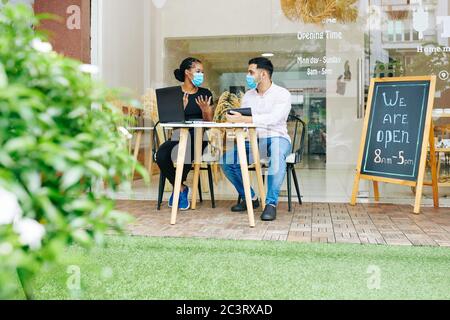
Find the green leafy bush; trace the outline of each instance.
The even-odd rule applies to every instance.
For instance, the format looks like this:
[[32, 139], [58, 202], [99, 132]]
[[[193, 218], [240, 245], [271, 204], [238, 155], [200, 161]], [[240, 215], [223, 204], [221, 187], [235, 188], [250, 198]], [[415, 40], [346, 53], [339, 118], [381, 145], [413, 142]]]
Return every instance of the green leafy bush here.
[[[23, 5], [6, 5], [0, 11], [0, 297], [10, 297], [17, 288], [17, 278], [21, 280], [28, 298], [32, 295], [30, 281], [44, 263], [55, 261], [65, 246], [74, 242], [87, 246], [102, 242], [103, 236], [108, 230], [121, 231], [130, 217], [114, 210], [114, 202], [104, 195], [97, 186], [103, 182], [112, 190], [117, 190], [121, 183], [129, 180], [134, 161], [127, 151], [125, 140], [118, 128], [122, 120], [121, 113], [106, 100], [110, 93], [104, 86], [92, 79], [92, 67], [54, 53], [42, 34], [31, 27], [38, 25], [40, 18], [35, 16], [31, 9]], [[146, 177], [142, 167], [137, 164], [137, 170]]]

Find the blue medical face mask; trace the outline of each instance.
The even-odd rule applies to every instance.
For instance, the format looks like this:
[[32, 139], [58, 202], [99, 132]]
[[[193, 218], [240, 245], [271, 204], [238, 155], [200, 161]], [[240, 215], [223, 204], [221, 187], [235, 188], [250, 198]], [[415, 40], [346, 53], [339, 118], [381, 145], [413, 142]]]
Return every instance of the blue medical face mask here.
[[247, 84], [250, 89], [256, 89], [258, 85], [258, 84], [253, 76], [252, 76], [248, 74], [246, 78]]
[[194, 78], [193, 76], [192, 82], [194, 86], [199, 87], [203, 84], [204, 80], [204, 74], [199, 72], [198, 73], [194, 73]]

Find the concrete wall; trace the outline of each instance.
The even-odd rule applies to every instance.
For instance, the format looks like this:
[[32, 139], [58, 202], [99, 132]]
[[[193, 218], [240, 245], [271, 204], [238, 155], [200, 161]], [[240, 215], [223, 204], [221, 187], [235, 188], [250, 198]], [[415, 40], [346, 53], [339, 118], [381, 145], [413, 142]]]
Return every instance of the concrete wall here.
[[150, 59], [150, 57], [145, 57], [146, 53], [145, 49], [147, 45], [145, 37], [147, 33], [145, 29], [146, 24], [149, 14], [146, 10], [148, 0], [135, 0], [131, 1], [115, 0], [102, 1], [101, 11], [102, 19], [102, 43], [101, 62], [102, 78], [109, 86], [126, 88], [130, 93], [132, 97], [138, 98], [144, 93], [146, 76], [146, 63], [145, 59]]

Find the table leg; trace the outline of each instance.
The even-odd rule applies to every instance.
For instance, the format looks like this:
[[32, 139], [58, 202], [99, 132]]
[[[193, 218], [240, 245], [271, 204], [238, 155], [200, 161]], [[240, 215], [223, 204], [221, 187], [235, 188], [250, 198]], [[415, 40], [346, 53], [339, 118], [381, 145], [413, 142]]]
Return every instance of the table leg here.
[[253, 206], [250, 187], [250, 182], [246, 152], [245, 143], [245, 133], [243, 129], [236, 129], [236, 135], [237, 145], [243, 181], [248, 214], [249, 221], [250, 227], [255, 227], [255, 222]]
[[258, 145], [257, 134], [256, 129], [250, 129], [249, 131], [251, 147], [252, 148], [252, 152], [255, 163], [254, 162], [256, 174], [258, 186], [262, 203], [262, 207], [264, 211], [265, 208], [266, 202], [266, 193], [264, 184], [262, 176], [262, 173], [260, 157]]
[[150, 181], [151, 181], [152, 177], [153, 159], [153, 148], [154, 138], [154, 134], [153, 130], [150, 130], [149, 135], [150, 135], [149, 152], [148, 169]]
[[[138, 161], [138, 157], [140, 149], [141, 140], [143, 132], [138, 130], [135, 145], [134, 154], [134, 158], [137, 162]], [[135, 165], [133, 165], [132, 172], [132, 180], [134, 179], [135, 171]]]
[[194, 173], [191, 205], [191, 209], [194, 210], [196, 209], [197, 198], [198, 186], [200, 174], [200, 169], [202, 157], [203, 132], [203, 128], [197, 128], [196, 127], [194, 137], [195, 135], [194, 156]]
[[176, 221], [179, 203], [179, 199], [182, 181], [183, 170], [186, 153], [187, 143], [189, 134], [189, 130], [185, 128], [180, 128], [180, 139], [178, 147], [178, 155], [177, 160], [176, 177], [175, 181], [174, 192], [173, 205], [171, 215], [171, 224], [174, 225], [176, 224]]

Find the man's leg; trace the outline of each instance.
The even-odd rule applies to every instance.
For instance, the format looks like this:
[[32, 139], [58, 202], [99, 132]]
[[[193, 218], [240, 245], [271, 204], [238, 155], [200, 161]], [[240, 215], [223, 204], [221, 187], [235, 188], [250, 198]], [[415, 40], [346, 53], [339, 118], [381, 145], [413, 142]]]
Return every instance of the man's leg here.
[[[232, 150], [228, 151], [223, 157], [221, 161], [224, 174], [233, 185], [238, 193], [242, 199], [245, 199], [245, 194], [242, 177], [241, 168], [238, 157], [238, 152], [236, 147]], [[247, 158], [248, 156], [250, 147], [247, 141], [246, 146]], [[252, 199], [256, 196], [252, 187], [251, 191]]]
[[266, 201], [266, 206], [261, 218], [264, 221], [272, 221], [276, 219], [276, 208], [278, 204], [279, 193], [286, 174], [286, 158], [289, 154], [291, 150], [291, 144], [287, 139], [275, 137], [267, 139], [267, 145], [269, 157], [268, 182], [268, 191]]

